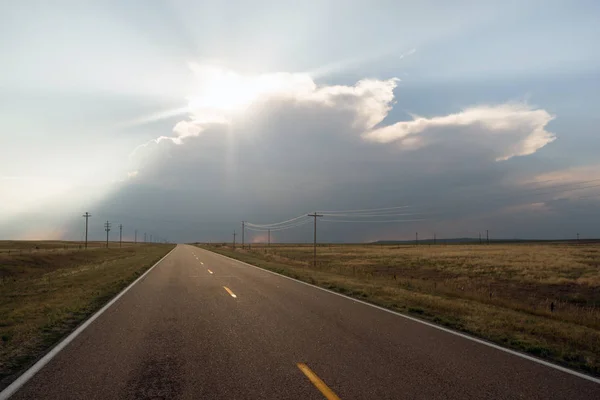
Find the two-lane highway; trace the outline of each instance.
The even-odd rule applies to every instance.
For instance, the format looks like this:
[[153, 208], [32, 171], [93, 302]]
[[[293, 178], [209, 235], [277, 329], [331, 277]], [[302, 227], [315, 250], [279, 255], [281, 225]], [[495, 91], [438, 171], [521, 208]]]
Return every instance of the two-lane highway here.
[[483, 399], [600, 399], [600, 387], [598, 383], [394, 314], [191, 246], [179, 245], [175, 250], [76, 337], [14, 395], [13, 399], [136, 399], [153, 398], [176, 399], [336, 399]]

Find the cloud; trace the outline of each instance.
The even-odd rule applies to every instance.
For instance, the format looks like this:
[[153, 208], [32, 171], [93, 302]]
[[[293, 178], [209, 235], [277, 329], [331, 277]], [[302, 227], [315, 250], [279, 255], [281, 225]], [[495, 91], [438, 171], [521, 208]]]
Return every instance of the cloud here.
[[535, 185], [543, 192], [549, 192], [553, 200], [568, 199], [572, 200], [591, 199], [600, 199], [600, 164], [570, 167], [538, 174], [522, 183]]
[[[411, 221], [389, 224], [362, 223], [354, 230], [351, 224], [319, 223], [319, 235], [325, 240], [363, 241], [372, 238], [394, 238], [436, 231], [440, 236], [466, 236], [488, 228], [498, 236], [546, 236], [557, 226], [578, 225], [583, 233], [595, 229], [577, 210], [581, 203], [576, 201], [556, 203], [555, 195], [521, 194], [532, 188], [540, 188], [539, 179], [551, 179], [542, 175], [561, 170], [551, 159], [536, 165], [536, 157], [523, 157], [514, 162], [495, 162], [511, 156], [529, 154], [550, 140], [545, 128], [552, 116], [545, 110], [515, 103], [469, 107], [458, 113], [427, 118], [416, 117], [406, 122], [391, 121], [395, 95], [403, 95], [398, 80], [363, 79], [352, 85], [317, 85], [305, 74], [269, 74], [252, 77], [223, 73], [220, 79], [229, 96], [236, 96], [235, 86], [241, 84], [242, 98], [227, 101], [215, 87], [204, 91], [197, 87], [188, 105], [189, 116], [175, 124], [173, 131], [137, 147], [131, 155], [128, 171], [137, 171], [126, 178], [103, 200], [86, 207], [100, 221], [115, 221], [127, 227], [178, 241], [205, 240], [230, 240], [233, 229], [239, 229], [240, 220], [262, 223], [279, 221], [310, 211], [356, 209], [410, 205]], [[277, 241], [303, 241], [312, 234], [310, 226], [277, 233]], [[81, 221], [78, 213], [69, 228], [79, 233]], [[248, 233], [247, 241], [262, 240], [259, 233]]]
[[593, 180], [600, 180], [600, 164], [595, 164], [593, 165], [577, 166], [551, 171], [536, 175], [531, 182], [539, 183], [541, 185], [547, 185], [559, 182], [579, 182]]
[[173, 136], [155, 139], [160, 140], [168, 139], [175, 144], [181, 144], [184, 139], [198, 136], [214, 125], [246, 124], [248, 112], [263, 113], [266, 106], [280, 108], [285, 104], [292, 107], [319, 107], [332, 113], [345, 112], [352, 122], [352, 133], [360, 135], [364, 140], [383, 144], [396, 143], [404, 150], [416, 150], [433, 145], [467, 149], [480, 148], [496, 161], [504, 161], [516, 156], [523, 156], [532, 154], [555, 140], [556, 136], [546, 130], [546, 126], [555, 117], [543, 109], [537, 109], [525, 103], [510, 103], [467, 107], [458, 113], [428, 118], [416, 116], [411, 120], [380, 126], [392, 109], [399, 78], [384, 80], [368, 79], [359, 81], [354, 85], [316, 85], [308, 74], [296, 73], [275, 73], [248, 77], [212, 66], [192, 64], [191, 68], [196, 77], [195, 94], [188, 96], [189, 118], [178, 122], [173, 129]]
[[[366, 132], [362, 136], [367, 140], [382, 143], [397, 143], [402, 147], [409, 149], [419, 148], [428, 145], [453, 141], [461, 141], [466, 146], [479, 146], [492, 149], [497, 161], [507, 160], [516, 156], [530, 155], [556, 139], [555, 135], [545, 130], [546, 126], [554, 117], [542, 109], [536, 109], [526, 104], [509, 103], [505, 104], [469, 107], [458, 113], [430, 118], [414, 116], [411, 121], [403, 121]], [[452, 128], [454, 134], [448, 134], [448, 128]]]
[[[388, 123], [400, 80], [363, 79], [352, 85], [318, 85], [306, 74], [269, 74], [247, 77], [231, 72], [196, 67], [195, 71], [202, 76], [196, 94], [189, 97], [189, 116], [175, 125], [172, 135], [160, 137], [138, 148], [133, 158], [140, 161], [129, 170], [139, 171], [134, 180], [107, 203], [121, 209], [119, 215], [146, 213], [139, 218], [149, 220], [160, 211], [171, 210], [170, 220], [182, 222], [174, 225], [187, 240], [215, 235], [226, 239], [239, 220], [252, 218], [254, 222], [272, 222], [310, 210], [357, 208], [410, 204], [418, 217], [431, 222], [409, 222], [394, 230], [379, 225], [361, 224], [359, 231], [324, 222], [320, 229], [332, 238], [359, 240], [405, 229], [410, 232], [429, 224], [433, 229], [474, 224], [473, 219], [494, 218], [510, 219], [506, 214], [526, 216], [529, 204], [544, 203], [544, 198], [505, 199], [532, 186], [522, 178], [535, 179], [523, 166], [495, 161], [533, 153], [555, 138], [544, 128], [553, 117], [545, 110], [514, 103], [469, 107], [458, 113], [427, 118], [414, 116], [412, 121]], [[306, 232], [299, 228], [293, 232], [280, 231], [281, 240], [299, 240]], [[176, 238], [176, 232], [164, 234]], [[145, 209], [133, 205], [146, 204]]]
[[[280, 73], [264, 74], [251, 77], [243, 76], [235, 72], [208, 65], [190, 64], [195, 77], [194, 93], [187, 97], [189, 115], [187, 119], [179, 121], [173, 128], [173, 136], [162, 136], [137, 147], [131, 155], [139, 157], [141, 154], [154, 153], [164, 140], [179, 145], [187, 138], [197, 137], [205, 132], [227, 126], [234, 130], [247, 123], [249, 113], [265, 114], [267, 108], [272, 107], [282, 110], [282, 105], [293, 108], [312, 107], [322, 108], [332, 113], [342, 112], [351, 118], [353, 126], [358, 133], [368, 130], [381, 123], [391, 110], [398, 79], [380, 80], [361, 80], [352, 86], [343, 85], [318, 86], [307, 73]], [[162, 144], [166, 149], [169, 145]]]

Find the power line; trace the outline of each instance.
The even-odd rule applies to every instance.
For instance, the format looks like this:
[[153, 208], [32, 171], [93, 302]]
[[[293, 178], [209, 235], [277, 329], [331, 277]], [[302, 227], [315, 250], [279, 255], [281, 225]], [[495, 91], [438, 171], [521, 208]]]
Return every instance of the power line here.
[[274, 231], [280, 231], [290, 229], [301, 226], [305, 225], [311, 222], [310, 219], [305, 219], [307, 220], [296, 222], [296, 223], [285, 226], [274, 228], [260, 228], [250, 227], [246, 226], [246, 229], [254, 231], [264, 232], [269, 230]]
[[353, 213], [345, 214], [334, 214], [322, 213], [322, 215], [330, 217], [354, 217], [358, 218], [363, 217], [379, 217], [400, 216], [404, 216], [421, 215], [424, 213], [377, 213], [361, 214], [363, 213], [357, 214], [351, 214]]
[[284, 225], [286, 224], [306, 217], [306, 215], [302, 215], [290, 219], [285, 221], [278, 222], [269, 224], [254, 224], [249, 222], [245, 222], [247, 226], [257, 227], [261, 228], [276, 227], [280, 225]]
[[245, 237], [245, 221], [242, 221], [242, 249], [244, 249]]
[[91, 216], [92, 215], [88, 212], [81, 216], [85, 218], [85, 249], [87, 249], [88, 245], [88, 221]]
[[106, 248], [108, 248], [109, 242], [109, 233], [111, 229], [111, 225], [108, 219], [104, 225], [106, 233]]
[[398, 206], [382, 208], [362, 209], [353, 210], [349, 210], [319, 211], [324, 214], [327, 213], [347, 213], [360, 212], [364, 212], [392, 210], [406, 208], [411, 207], [411, 205], [405, 205], [401, 206]]
[[320, 220], [323, 222], [330, 222], [351, 223], [381, 223], [402, 222], [408, 222], [427, 221], [431, 219], [424, 219], [392, 220], [345, 220], [325, 219]]
[[309, 214], [306, 216], [313, 217], [314, 219], [314, 233], [313, 260], [313, 264], [316, 268], [316, 253], [317, 233], [317, 218], [323, 216], [314, 212], [313, 214]]

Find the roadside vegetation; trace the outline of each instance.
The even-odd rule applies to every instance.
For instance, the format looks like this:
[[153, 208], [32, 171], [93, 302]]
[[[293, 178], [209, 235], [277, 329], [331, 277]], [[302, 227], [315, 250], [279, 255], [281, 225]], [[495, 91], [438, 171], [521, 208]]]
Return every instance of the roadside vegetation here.
[[596, 375], [600, 375], [600, 244], [564, 244], [427, 245], [320, 245], [317, 250], [317, 267], [313, 266], [313, 247], [306, 245], [252, 245], [250, 249], [233, 248], [223, 245], [198, 245], [206, 249], [354, 297], [492, 341], [496, 343]]
[[[109, 248], [93, 246], [87, 250], [79, 250], [78, 244], [62, 242], [0, 242], [0, 249], [14, 249], [10, 252], [0, 252], [0, 389], [7, 386], [15, 374], [27, 367], [93, 313], [171, 250], [173, 245], [150, 244]], [[23, 252], [13, 251], [20, 248], [27, 250]]]

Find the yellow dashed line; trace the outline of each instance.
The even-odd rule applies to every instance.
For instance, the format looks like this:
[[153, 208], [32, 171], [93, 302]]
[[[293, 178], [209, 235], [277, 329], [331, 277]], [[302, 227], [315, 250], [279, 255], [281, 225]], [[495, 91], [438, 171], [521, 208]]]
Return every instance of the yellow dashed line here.
[[228, 288], [224, 286], [224, 289], [232, 296], [230, 297], [236, 298], [237, 296]]
[[306, 375], [311, 382], [323, 395], [326, 399], [331, 400], [340, 400], [340, 398], [320, 379], [306, 364], [302, 363], [298, 363], [297, 365], [300, 370]]

